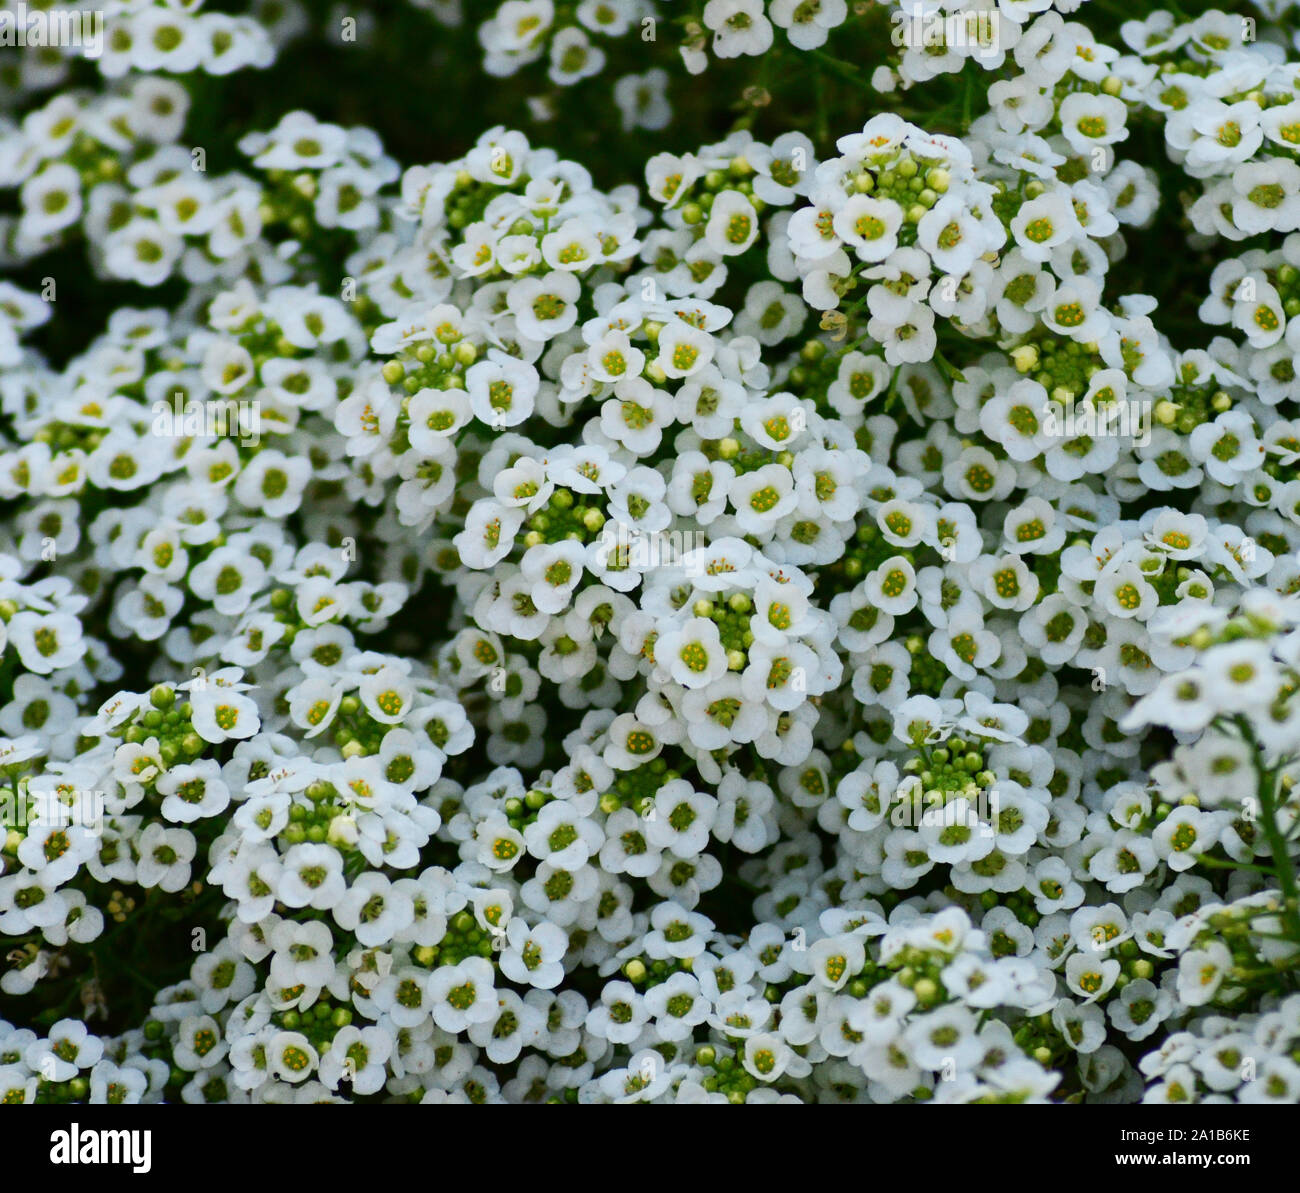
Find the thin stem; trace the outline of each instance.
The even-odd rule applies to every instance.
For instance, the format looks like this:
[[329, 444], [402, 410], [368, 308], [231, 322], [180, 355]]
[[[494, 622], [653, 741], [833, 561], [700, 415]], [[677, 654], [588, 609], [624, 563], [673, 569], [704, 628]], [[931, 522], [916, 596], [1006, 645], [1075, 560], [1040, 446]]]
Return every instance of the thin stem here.
[[1223, 859], [1205, 855], [1199, 855], [1196, 864], [1216, 869], [1228, 869], [1247, 870], [1271, 876], [1275, 875], [1275, 870], [1270, 867], [1249, 863], [1238, 862], [1230, 859]]
[[1250, 726], [1243, 717], [1237, 717], [1237, 723], [1245, 739], [1252, 748], [1252, 760], [1257, 774], [1262, 827], [1272, 855], [1276, 876], [1282, 891], [1284, 901], [1282, 916], [1292, 940], [1300, 946], [1300, 902], [1297, 898], [1297, 889], [1294, 868], [1286, 840], [1277, 823], [1275, 797], [1276, 773], [1268, 770], [1264, 765], [1260, 746]]

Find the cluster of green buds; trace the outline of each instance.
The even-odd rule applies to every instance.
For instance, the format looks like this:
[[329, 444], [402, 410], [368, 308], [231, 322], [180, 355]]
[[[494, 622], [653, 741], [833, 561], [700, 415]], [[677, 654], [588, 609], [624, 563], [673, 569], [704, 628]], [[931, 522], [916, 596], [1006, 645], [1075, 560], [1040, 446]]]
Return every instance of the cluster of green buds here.
[[[945, 664], [931, 655], [926, 638], [919, 634], [911, 634], [903, 641], [911, 659], [911, 665], [908, 678], [910, 689], [914, 692], [938, 697], [950, 674]], [[873, 686], [877, 686], [877, 677], [872, 676]]]
[[711, 1093], [722, 1093], [732, 1105], [741, 1105], [746, 1102], [750, 1093], [763, 1085], [744, 1068], [734, 1050], [722, 1045], [709, 1044], [699, 1047], [695, 1054], [695, 1064], [710, 1073], [701, 1081], [704, 1089]]
[[[568, 540], [584, 543], [592, 542], [605, 525], [606, 517], [597, 504], [589, 503], [592, 495], [576, 494], [567, 488], [556, 488], [545, 506], [529, 516], [523, 525], [523, 541], [525, 548]], [[632, 497], [630, 504], [634, 506], [643, 499]], [[636, 517], [639, 509], [633, 508], [629, 511]], [[615, 557], [611, 552], [610, 563], [614, 563]]]
[[[1010, 354], [1017, 371], [1042, 385], [1052, 400], [1067, 408], [1087, 392], [1091, 378], [1106, 366], [1095, 343], [1082, 344], [1056, 336], [1049, 329], [1040, 327], [1023, 338]], [[1094, 403], [1100, 406], [1116, 401], [1116, 395], [1099, 392], [1094, 398]], [[1010, 294], [1016, 286], [1018, 278], [1007, 287]]]
[[[337, 789], [330, 782], [318, 781], [309, 786], [304, 793], [307, 803], [296, 801], [289, 807], [288, 820], [278, 837], [284, 848], [308, 842], [318, 844], [327, 842], [339, 848], [347, 848], [355, 842], [355, 824]], [[262, 814], [268, 824], [270, 817], [269, 810], [265, 810]]]
[[533, 787], [528, 790], [523, 797], [512, 797], [504, 804], [504, 813], [511, 828], [520, 833], [529, 825], [536, 821], [539, 812], [555, 798], [551, 792], [541, 787]]
[[656, 794], [666, 784], [681, 777], [682, 772], [669, 766], [666, 757], [662, 755], [636, 768], [620, 772], [612, 787], [601, 795], [598, 806], [603, 813], [611, 815], [625, 807], [633, 809], [638, 815], [645, 816], [653, 806]]
[[[502, 185], [479, 181], [467, 170], [458, 170], [451, 188], [444, 201], [445, 220], [450, 229], [461, 230], [480, 220], [490, 201], [504, 190], [521, 190], [527, 185], [527, 176], [522, 176], [509, 186], [504, 185], [514, 166], [508, 155], [503, 153], [496, 160], [490, 168], [501, 175], [503, 181]], [[524, 233], [533, 230], [531, 223]], [[516, 234], [512, 225], [511, 234]]]
[[1082, 1027], [1078, 1022], [1069, 1024], [1067, 1030], [1072, 1040], [1066, 1039], [1053, 1022], [1049, 1011], [1026, 1019], [1014, 1028], [1012, 1034], [1013, 1039], [1023, 1052], [1045, 1067], [1059, 1067], [1073, 1055], [1072, 1043], [1077, 1046], [1083, 1039]]
[[418, 965], [429, 968], [458, 964], [467, 958], [478, 957], [491, 960], [500, 947], [499, 940], [504, 927], [500, 925], [502, 909], [498, 907], [484, 912], [489, 925], [485, 927], [470, 911], [462, 910], [449, 920], [446, 932], [438, 944], [418, 947], [412, 953], [412, 959]]
[[[1157, 401], [1153, 409], [1154, 422], [1187, 436], [1198, 426], [1233, 408], [1234, 402], [1231, 394], [1214, 383], [1197, 385], [1189, 367], [1176, 380], [1168, 396]], [[1274, 470], [1270, 475], [1278, 475], [1281, 467], [1271, 460]], [[1300, 299], [1296, 306], [1300, 310]]]
[[341, 698], [332, 736], [344, 757], [368, 756], [379, 753], [384, 738], [393, 727], [375, 720], [355, 696], [349, 695]]
[[719, 593], [718, 599], [703, 597], [696, 600], [692, 607], [692, 616], [712, 621], [718, 628], [720, 640], [727, 653], [729, 670], [742, 672], [748, 664], [748, 652], [754, 641], [754, 635], [750, 627], [753, 605], [751, 597], [743, 591], [732, 592], [724, 601]]
[[[313, 355], [309, 350], [299, 348], [290, 342], [277, 322], [258, 315], [236, 333], [239, 345], [249, 352], [255, 371], [259, 374], [265, 364], [276, 359], [298, 359]], [[336, 362], [345, 362], [350, 358], [347, 341], [340, 339], [320, 349], [332, 354]], [[318, 314], [309, 313], [303, 322], [313, 335], [324, 331], [324, 322]], [[294, 390], [295, 379], [291, 377], [284, 382], [285, 388]], [[255, 381], [251, 375], [244, 384], [251, 384]], [[306, 381], [304, 377], [302, 386], [305, 393]], [[347, 395], [342, 391], [339, 398]]]
[[191, 762], [202, 754], [207, 747], [202, 737], [195, 731], [191, 720], [193, 709], [189, 701], [177, 702], [177, 691], [171, 684], [158, 684], [151, 690], [148, 709], [133, 714], [126, 722], [110, 732], [128, 743], [143, 744], [150, 739], [157, 739], [159, 758], [165, 766]]
[[[306, 240], [322, 233], [315, 211], [315, 201], [320, 189], [319, 172], [308, 169], [293, 171], [273, 169], [265, 171], [265, 183], [258, 213], [264, 229], [285, 228], [297, 240]], [[365, 197], [354, 187], [344, 186], [338, 197], [338, 207], [342, 214], [360, 205]]]
[[648, 990], [666, 981], [677, 972], [692, 972], [692, 962], [690, 958], [651, 959], [645, 956], [636, 956], [625, 961], [620, 971], [626, 979], [641, 990]]
[[[434, 330], [434, 341], [424, 341], [401, 350], [383, 366], [383, 377], [389, 385], [400, 386], [408, 398], [424, 389], [466, 389], [465, 370], [479, 358], [480, 350], [474, 343], [449, 326]], [[404, 399], [402, 425], [409, 425], [408, 404]]]
[[[1019, 922], [1032, 929], [1036, 927], [1042, 918], [1030, 894], [1023, 890], [1004, 895], [989, 891], [982, 892], [978, 897], [979, 908], [984, 913], [996, 907], [1004, 907], [1013, 913]], [[1017, 943], [1005, 932], [998, 930], [989, 934], [988, 939], [989, 948], [995, 957], [1016, 955]], [[967, 903], [970, 899], [952, 887], [947, 891], [958, 904]]]
[[[88, 1078], [79, 1074], [65, 1081], [54, 1081], [42, 1076], [38, 1078], [34, 1104], [45, 1105], [66, 1105], [85, 1103], [89, 1095], [90, 1085]], [[119, 1086], [116, 1099], [109, 1098], [110, 1104], [124, 1102], [126, 1091]], [[21, 1104], [20, 1091], [13, 1091], [6, 1100], [13, 1104]]]
[[917, 1006], [920, 1011], [932, 1010], [949, 999], [941, 977], [942, 971], [952, 959], [940, 951], [910, 946], [903, 949], [881, 967], [865, 970], [857, 981], [866, 988], [862, 994], [857, 994], [854, 982], [850, 982], [847, 989], [852, 997], [865, 997], [872, 987], [886, 980], [892, 972], [899, 984], [911, 991], [917, 1000]]
[[[703, 441], [699, 450], [710, 460], [723, 460], [730, 464], [738, 476], [742, 475], [774, 462], [792, 469], [795, 455], [788, 451], [774, 452], [762, 446], [746, 449], [735, 436], [727, 436], [720, 439]], [[739, 430], [739, 420], [736, 420], [736, 429]]]
[[[717, 169], [709, 171], [690, 186], [679, 207], [683, 221], [689, 225], [697, 225], [706, 220], [718, 194], [727, 191], [737, 191], [747, 197], [755, 212], [761, 214], [768, 204], [753, 194], [752, 177], [755, 171], [751, 164], [741, 155], [730, 160], [725, 170]], [[671, 199], [677, 199], [677, 191], [675, 187], [665, 197]]]
[[825, 341], [818, 339], [809, 339], [800, 347], [785, 382], [785, 387], [799, 397], [811, 398], [816, 401], [819, 414], [833, 418], [835, 414], [827, 399], [827, 390], [837, 377], [842, 357], [848, 352], [847, 347], [831, 353]]
[[1151, 980], [1155, 974], [1155, 963], [1149, 958], [1142, 955], [1140, 947], [1136, 941], [1129, 939], [1117, 946], [1111, 955], [1121, 963], [1121, 970], [1112, 989], [1112, 995], [1116, 995], [1131, 983], [1140, 980]]
[[[1201, 625], [1184, 637], [1174, 640], [1177, 645], [1189, 645], [1201, 652], [1216, 646], [1249, 639], [1260, 640], [1272, 640], [1281, 628], [1263, 612], [1256, 610], [1247, 610], [1213, 625]], [[1300, 679], [1288, 669], [1288, 678], [1293, 687]]]
[[[1012, 815], [1012, 809], [1000, 814], [996, 806], [996, 775], [986, 768], [982, 746], [959, 737], [951, 737], [942, 745], [931, 748], [922, 745], [903, 765], [903, 772], [918, 781], [899, 790], [900, 799], [890, 811], [891, 823], [916, 827], [928, 815], [942, 815], [942, 808], [958, 799], [965, 799], [972, 809], [989, 809], [993, 819], [990, 827], [994, 832], [1003, 827], [996, 820], [1000, 815]], [[962, 821], [948, 826], [947, 832], [969, 834], [975, 830]]]
[[[108, 433], [101, 427], [51, 420], [40, 427], [32, 436], [34, 441], [46, 443], [55, 455], [66, 454], [76, 450], [92, 453]], [[24, 486], [30, 483], [30, 463], [24, 459], [15, 464], [14, 481]], [[57, 479], [62, 483], [73, 481], [76, 477], [78, 468], [70, 463], [70, 471]], [[123, 387], [119, 392], [127, 392], [129, 387]]]
[[1283, 261], [1273, 269], [1265, 268], [1265, 276], [1271, 281], [1278, 293], [1285, 314], [1288, 320], [1300, 316], [1300, 270], [1290, 263]]
[[319, 1053], [327, 1051], [337, 1031], [352, 1023], [353, 1013], [350, 1007], [340, 1004], [335, 1006], [328, 992], [324, 992], [319, 1000], [304, 1012], [292, 1007], [272, 1015], [272, 1020], [285, 1030], [299, 1032], [306, 1036]]
[[[119, 178], [125, 173], [120, 150], [110, 149], [83, 128], [77, 131], [59, 159], [73, 166], [81, 175], [84, 186], [90, 187], [100, 182]], [[48, 131], [55, 137], [61, 137], [73, 123], [73, 117], [66, 115]], [[48, 7], [43, 4], [32, 7]]]
[[[161, 1020], [149, 1017], [142, 1026], [142, 1034], [144, 1038], [142, 1052], [152, 1060], [163, 1060], [168, 1063], [169, 1069], [167, 1084], [175, 1093], [194, 1075], [175, 1065], [172, 1055], [171, 1042], [168, 1025]], [[212, 1039], [213, 1046], [218, 1041]]]
[[868, 194], [881, 201], [893, 201], [903, 210], [903, 222], [898, 234], [899, 243], [906, 246], [915, 242], [917, 224], [948, 190], [951, 182], [950, 172], [944, 165], [917, 158], [907, 149], [890, 151], [882, 157], [873, 158], [869, 167], [844, 177], [844, 187], [848, 194]]

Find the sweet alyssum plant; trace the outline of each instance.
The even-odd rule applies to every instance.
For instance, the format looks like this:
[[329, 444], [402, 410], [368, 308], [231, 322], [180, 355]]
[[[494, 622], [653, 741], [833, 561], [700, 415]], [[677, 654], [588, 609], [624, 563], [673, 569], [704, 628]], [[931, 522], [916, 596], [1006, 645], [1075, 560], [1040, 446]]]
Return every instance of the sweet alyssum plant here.
[[[318, 37], [364, 63], [393, 42], [376, 15], [267, 4], [241, 16], [158, 2], [110, 6], [103, 54], [27, 49], [0, 69], [0, 249], [18, 281], [0, 283], [0, 992], [0, 1099], [9, 1102], [257, 1101], [574, 1102], [1297, 1102], [1300, 1098], [1300, 598], [1300, 75], [1292, 4], [1129, 19], [1110, 0], [955, 4], [943, 22], [890, 4], [745, 0], [509, 0], [493, 8], [432, 1], [392, 12], [419, 54], [453, 54], [462, 125], [484, 104], [515, 103], [511, 123], [416, 135], [432, 164], [396, 152], [379, 129], [408, 138], [379, 68], [364, 75], [375, 128], [295, 105], [298, 55]], [[253, 95], [259, 119], [213, 116]]]

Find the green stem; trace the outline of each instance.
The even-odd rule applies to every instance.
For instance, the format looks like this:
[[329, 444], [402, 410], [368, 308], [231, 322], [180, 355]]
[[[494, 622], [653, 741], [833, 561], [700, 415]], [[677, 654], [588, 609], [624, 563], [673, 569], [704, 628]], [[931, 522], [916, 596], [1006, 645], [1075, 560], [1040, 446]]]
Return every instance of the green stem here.
[[1246, 870], [1273, 876], [1275, 872], [1273, 868], [1250, 863], [1237, 862], [1233, 860], [1217, 858], [1206, 855], [1202, 855], [1197, 858], [1197, 864], [1216, 869], [1229, 869]]
[[1300, 947], [1300, 902], [1297, 898], [1297, 889], [1294, 868], [1286, 840], [1276, 821], [1276, 771], [1270, 771], [1264, 765], [1261, 749], [1251, 728], [1244, 718], [1238, 716], [1237, 723], [1245, 739], [1252, 746], [1252, 759], [1257, 775], [1262, 827], [1271, 852], [1275, 872], [1284, 900], [1282, 918], [1293, 941]]

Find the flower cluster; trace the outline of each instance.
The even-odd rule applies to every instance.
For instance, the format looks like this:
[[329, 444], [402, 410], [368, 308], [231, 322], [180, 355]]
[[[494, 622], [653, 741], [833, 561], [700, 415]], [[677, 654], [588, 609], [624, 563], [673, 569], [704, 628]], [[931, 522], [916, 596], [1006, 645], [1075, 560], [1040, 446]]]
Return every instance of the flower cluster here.
[[[16, 276], [0, 285], [0, 830], [0, 1102], [1299, 1102], [1300, 778], [1300, 107], [1286, 11], [1115, 22], [1103, 6], [1004, 0], [948, 6], [711, 0], [681, 14], [650, 0], [509, 0], [484, 12], [430, 0], [409, 16], [490, 76], [472, 86], [522, 98], [520, 118], [447, 144], [443, 160], [409, 165], [401, 126], [270, 95], [271, 117], [214, 131], [209, 104], [238, 67], [252, 95], [310, 23], [294, 5], [238, 17], [170, 3], [114, 5], [98, 67], [69, 51], [27, 60], [0, 103], [0, 252]], [[1176, 233], [1188, 246], [1170, 281], [1150, 244]], [[816, 112], [780, 111], [782, 87], [815, 86]], [[70, 317], [85, 287], [110, 294], [101, 319]], [[367, 53], [342, 11], [330, 53]], [[695, 122], [691, 87], [720, 102]]]

